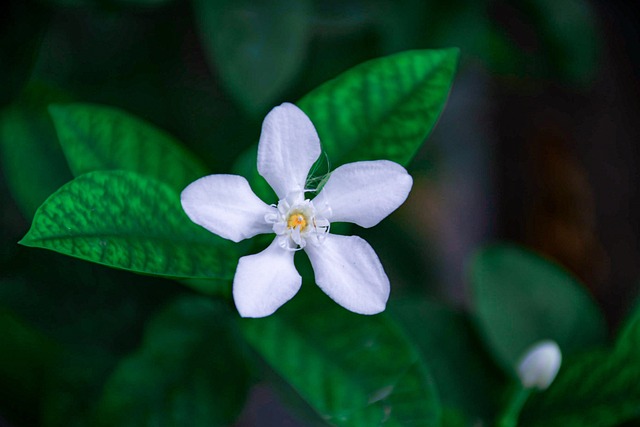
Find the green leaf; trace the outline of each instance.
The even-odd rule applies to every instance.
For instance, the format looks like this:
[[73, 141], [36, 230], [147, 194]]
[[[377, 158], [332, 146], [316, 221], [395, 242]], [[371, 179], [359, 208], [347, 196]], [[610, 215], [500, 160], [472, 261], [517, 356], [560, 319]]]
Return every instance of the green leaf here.
[[249, 375], [243, 351], [237, 344], [239, 338], [226, 308], [203, 297], [185, 297], [174, 302], [149, 323], [140, 349], [122, 361], [106, 383], [96, 416], [96, 426], [140, 426], [161, 424], [169, 426], [218, 426], [229, 425], [237, 416], [243, 405], [249, 386]]
[[126, 170], [139, 173], [163, 182], [179, 192], [193, 181], [207, 174], [207, 170], [171, 136], [148, 123], [125, 112], [114, 108], [98, 105], [76, 103], [63, 105], [50, 105], [49, 110], [70, 168], [76, 177], [89, 172], [101, 170]]
[[264, 178], [258, 173], [257, 166], [257, 145], [253, 145], [242, 153], [236, 160], [233, 167], [233, 173], [240, 175], [246, 178], [255, 194], [268, 204], [274, 203], [278, 198], [274, 191]]
[[622, 330], [613, 349], [593, 351], [564, 361], [558, 376], [547, 391], [534, 397], [525, 407], [521, 417], [522, 425], [527, 426], [573, 427], [584, 426], [603, 427], [616, 426], [625, 421], [640, 417], [640, 335], [640, 307], [630, 319]]
[[436, 302], [413, 297], [389, 302], [391, 312], [400, 322], [422, 354], [431, 369], [443, 406], [458, 409], [469, 420], [483, 420], [487, 424], [495, 414], [501, 397], [498, 393], [505, 384], [505, 379], [503, 374], [482, 349], [482, 344], [475, 333], [470, 320], [465, 313]]
[[90, 422], [94, 414], [96, 402], [101, 394], [102, 387], [109, 375], [116, 365], [118, 360], [115, 355], [106, 348], [99, 344], [95, 347], [81, 352], [68, 351], [60, 356], [53, 367], [50, 378], [44, 391], [42, 409], [42, 427], [92, 427], [95, 425]]
[[426, 368], [417, 352], [387, 315], [363, 316], [351, 313], [322, 297], [318, 290], [312, 290], [309, 294], [304, 290], [275, 314], [265, 319], [247, 319], [242, 324], [245, 337], [254, 348], [279, 375], [290, 384], [309, 405], [331, 425], [354, 427], [379, 425], [394, 426], [437, 426], [440, 412], [438, 399]]
[[72, 177], [57, 140], [54, 128], [46, 109], [49, 103], [70, 100], [68, 95], [52, 87], [42, 83], [30, 83], [15, 103], [0, 112], [0, 161], [9, 187], [23, 215], [31, 219], [39, 206], [62, 185], [72, 179]]
[[293, 82], [303, 62], [310, 33], [309, 17], [312, 5], [309, 0], [291, 2], [287, 0], [252, 1], [248, 0], [220, 0], [216, 1], [196, 0], [193, 4], [200, 36], [210, 65], [218, 73], [223, 84], [244, 109], [251, 113], [261, 113], [275, 101]]
[[142, 273], [172, 277], [231, 279], [237, 264], [237, 246], [216, 236], [191, 222], [182, 210], [178, 193], [164, 183], [128, 171], [99, 171], [82, 175], [58, 190], [37, 211], [31, 229], [20, 243], [29, 246], [50, 249], [71, 256], [109, 266]]
[[565, 355], [589, 349], [602, 343], [606, 334], [606, 326], [600, 311], [582, 285], [566, 271], [559, 266], [535, 254], [517, 246], [501, 244], [485, 248], [478, 253], [471, 266], [470, 277], [472, 287], [474, 311], [478, 325], [486, 343], [498, 362], [511, 374], [518, 361], [527, 347], [540, 340], [549, 339], [556, 341]]
[[332, 163], [332, 169], [344, 163], [360, 160], [387, 159], [406, 165], [413, 157], [435, 124], [443, 109], [451, 88], [459, 54], [457, 49], [407, 51], [360, 64], [314, 90], [299, 101], [298, 105], [310, 118], [317, 130], [323, 147]]
[[566, 0], [561, 2], [550, 0], [530, 0], [523, 2], [526, 15], [532, 17], [540, 35], [551, 70], [564, 81], [580, 85], [585, 85], [593, 80], [598, 69], [600, 52], [602, 42], [595, 13], [590, 2], [583, 0]]

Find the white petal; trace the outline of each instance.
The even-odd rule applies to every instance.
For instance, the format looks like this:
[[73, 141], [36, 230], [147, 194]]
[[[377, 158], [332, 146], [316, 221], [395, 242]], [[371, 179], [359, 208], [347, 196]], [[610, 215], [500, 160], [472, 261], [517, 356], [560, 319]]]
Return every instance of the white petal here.
[[195, 181], [185, 188], [181, 194], [182, 208], [193, 222], [222, 237], [237, 242], [254, 236], [258, 234], [272, 232], [272, 226], [265, 221], [264, 216], [276, 210], [262, 201], [254, 194], [245, 178], [237, 175], [209, 175]]
[[331, 173], [330, 177], [318, 196], [313, 200], [314, 206], [321, 212], [327, 205], [331, 210], [330, 222], [351, 222], [364, 227], [371, 227], [377, 224], [401, 205], [406, 199], [411, 189], [413, 181], [411, 177], [403, 167], [396, 163], [385, 160], [365, 161], [346, 164], [339, 167]]
[[280, 247], [275, 239], [270, 246], [260, 253], [240, 258], [233, 282], [233, 295], [235, 304], [242, 317], [264, 317], [273, 313], [296, 294], [301, 286], [302, 279], [295, 268], [293, 260], [294, 251], [289, 251]]
[[307, 116], [296, 105], [285, 103], [270, 111], [264, 120], [258, 148], [258, 154], [257, 167], [260, 175], [264, 177], [274, 190], [280, 199], [285, 198], [291, 192], [303, 190], [309, 170], [319, 156], [321, 151], [319, 139], [316, 130]]
[[535, 387], [541, 390], [548, 388], [555, 378], [561, 366], [562, 355], [559, 346], [553, 341], [549, 340], [545, 340], [534, 345], [527, 350], [517, 366], [518, 375], [524, 388], [531, 388]]
[[322, 243], [318, 245], [308, 245], [305, 249], [313, 266], [316, 282], [320, 288], [336, 302], [351, 311], [362, 314], [374, 314], [384, 311], [390, 290], [389, 280], [375, 252], [366, 241], [356, 236], [344, 236], [328, 234]]

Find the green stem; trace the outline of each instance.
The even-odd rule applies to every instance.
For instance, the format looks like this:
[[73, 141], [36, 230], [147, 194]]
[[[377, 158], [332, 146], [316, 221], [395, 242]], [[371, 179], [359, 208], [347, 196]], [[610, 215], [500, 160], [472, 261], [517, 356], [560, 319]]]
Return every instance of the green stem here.
[[524, 405], [531, 393], [531, 389], [525, 388], [519, 385], [512, 395], [510, 400], [496, 423], [496, 427], [516, 427], [520, 413]]

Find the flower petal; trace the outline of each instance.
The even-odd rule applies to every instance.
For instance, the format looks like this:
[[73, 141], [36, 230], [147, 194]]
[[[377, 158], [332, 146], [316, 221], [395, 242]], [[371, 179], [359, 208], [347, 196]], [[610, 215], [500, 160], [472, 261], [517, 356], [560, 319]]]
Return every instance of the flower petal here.
[[273, 313], [296, 294], [300, 288], [302, 280], [294, 265], [293, 258], [295, 252], [280, 248], [276, 238], [270, 246], [260, 253], [240, 258], [233, 282], [233, 295], [235, 304], [242, 317], [264, 317]]
[[377, 224], [401, 205], [406, 199], [411, 189], [413, 181], [411, 177], [403, 167], [396, 163], [384, 160], [351, 163], [343, 165], [334, 170], [320, 193], [313, 201], [315, 208], [321, 211], [328, 206], [331, 210], [330, 222], [351, 222], [364, 227], [371, 227]]
[[258, 148], [258, 154], [257, 167], [260, 175], [264, 177], [274, 190], [280, 199], [285, 198], [291, 192], [304, 190], [306, 179], [311, 167], [319, 156], [321, 151], [318, 135], [312, 123], [302, 110], [290, 103], [284, 103], [270, 111], [264, 120]]
[[222, 237], [236, 242], [252, 237], [258, 234], [272, 232], [272, 226], [265, 221], [264, 216], [276, 210], [262, 201], [254, 194], [245, 178], [237, 175], [224, 175], [211, 175], [198, 179], [185, 188], [181, 194], [181, 202], [184, 210], [193, 222]]
[[384, 311], [390, 292], [389, 280], [375, 252], [366, 241], [356, 236], [344, 236], [328, 234], [322, 243], [318, 245], [307, 245], [305, 249], [313, 266], [316, 282], [320, 288], [336, 302], [351, 311], [362, 314], [374, 314]]

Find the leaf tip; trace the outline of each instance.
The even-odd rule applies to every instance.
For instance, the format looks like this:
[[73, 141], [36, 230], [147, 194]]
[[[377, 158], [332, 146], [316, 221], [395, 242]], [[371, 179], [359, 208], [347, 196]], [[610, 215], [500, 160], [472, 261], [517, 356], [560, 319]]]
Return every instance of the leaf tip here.
[[51, 118], [55, 120], [56, 118], [60, 117], [63, 113], [64, 108], [64, 104], [56, 103], [51, 103], [47, 105], [47, 109]]

